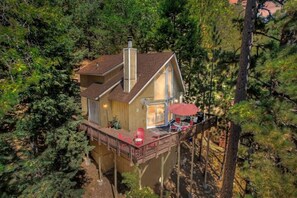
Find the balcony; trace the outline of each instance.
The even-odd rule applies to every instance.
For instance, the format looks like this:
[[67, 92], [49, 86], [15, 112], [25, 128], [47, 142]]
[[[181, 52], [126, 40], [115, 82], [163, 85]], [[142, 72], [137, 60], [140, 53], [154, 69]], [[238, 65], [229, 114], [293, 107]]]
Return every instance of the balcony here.
[[217, 116], [208, 116], [209, 118], [201, 122], [196, 123], [184, 131], [174, 132], [170, 132], [169, 127], [155, 128], [146, 130], [145, 133], [144, 141], [139, 145], [134, 142], [135, 134], [131, 132], [121, 129], [106, 128], [85, 120], [81, 123], [79, 129], [86, 132], [92, 141], [94, 140], [98, 142], [99, 146], [100, 144], [106, 145], [108, 149], [114, 151], [114, 152], [130, 161], [131, 164], [140, 164], [144, 163], [149, 160], [157, 157], [161, 154], [165, 153], [171, 150], [171, 148], [177, 145], [182, 141], [188, 140], [190, 138], [217, 125]]

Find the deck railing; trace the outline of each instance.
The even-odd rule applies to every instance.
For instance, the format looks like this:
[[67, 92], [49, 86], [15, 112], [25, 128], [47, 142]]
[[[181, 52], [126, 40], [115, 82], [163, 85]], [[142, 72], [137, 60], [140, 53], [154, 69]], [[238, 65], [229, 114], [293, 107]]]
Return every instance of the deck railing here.
[[114, 151], [119, 155], [129, 160], [131, 164], [134, 163], [140, 164], [158, 156], [171, 150], [171, 148], [177, 145], [180, 141], [184, 141], [192, 137], [205, 130], [207, 130], [216, 125], [217, 119], [214, 115], [202, 122], [195, 124], [186, 131], [176, 132], [172, 132], [152, 140], [144, 142], [144, 144], [138, 146], [130, 142], [125, 141], [115, 136], [110, 134], [100, 126], [85, 120], [80, 124], [80, 130], [86, 131], [87, 135], [93, 140], [97, 141], [99, 145], [106, 145], [108, 149]]

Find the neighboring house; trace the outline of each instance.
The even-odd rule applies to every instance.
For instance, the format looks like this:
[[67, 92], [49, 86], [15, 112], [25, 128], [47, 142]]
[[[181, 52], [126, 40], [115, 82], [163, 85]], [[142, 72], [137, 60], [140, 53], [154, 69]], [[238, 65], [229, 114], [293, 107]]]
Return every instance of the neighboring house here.
[[142, 54], [137, 53], [137, 49], [132, 48], [132, 41], [129, 41], [128, 48], [123, 48], [123, 53], [116, 55], [103, 55], [93, 61], [78, 71], [80, 77], [81, 99], [83, 115], [88, 116], [88, 120], [103, 127], [107, 127], [109, 121], [116, 117], [120, 122], [122, 128], [130, 131], [134, 131], [140, 127], [146, 129], [168, 125], [173, 118], [171, 113], [166, 108], [175, 101], [182, 102], [182, 94], [184, 91], [184, 87], [181, 75], [175, 54], [171, 52], [166, 52]]
[[[261, 17], [263, 19], [267, 19], [263, 21], [266, 22], [270, 19], [268, 19], [270, 14], [272, 15], [276, 13], [276, 11], [280, 10], [282, 7], [282, 5], [273, 1], [266, 1], [261, 8], [261, 9], [258, 10], [258, 17]], [[245, 8], [247, 4], [247, 0], [229, 0], [229, 3], [232, 4], [236, 4], [241, 3], [241, 5]]]

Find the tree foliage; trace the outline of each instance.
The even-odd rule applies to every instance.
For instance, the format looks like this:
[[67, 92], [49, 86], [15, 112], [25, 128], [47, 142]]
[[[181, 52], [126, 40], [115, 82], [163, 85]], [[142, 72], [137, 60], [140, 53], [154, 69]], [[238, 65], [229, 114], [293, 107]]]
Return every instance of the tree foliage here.
[[141, 189], [140, 190], [139, 181], [139, 177], [137, 168], [135, 168], [133, 172], [127, 172], [123, 173], [124, 180], [123, 178], [123, 184], [127, 185], [130, 190], [130, 191], [126, 193], [126, 196], [129, 198], [137, 198], [135, 197], [144, 198], [155, 198], [159, 197], [155, 194], [153, 192], [149, 187], [145, 187]]
[[296, 123], [297, 119], [296, 114], [296, 86], [297, 72], [296, 63], [297, 59], [296, 52], [296, 26], [292, 25], [296, 23], [296, 7], [293, 1], [288, 1], [285, 5], [283, 10], [276, 16], [274, 21], [264, 25], [262, 31], [266, 34], [257, 35], [254, 46], [262, 46], [261, 48], [254, 50], [254, 60], [250, 72], [250, 83], [248, 89], [248, 101], [234, 106], [229, 113], [229, 117], [234, 121], [242, 126], [243, 133], [241, 139], [239, 162], [241, 173], [246, 179], [248, 183], [248, 192], [255, 197], [297, 197], [296, 176], [297, 165], [296, 156]]
[[72, 116], [79, 113], [78, 105], [75, 100], [78, 90], [71, 78], [73, 66], [70, 62], [75, 41], [71, 40], [69, 29], [71, 21], [63, 11], [59, 4], [40, 1], [21, 2], [10, 0], [2, 1], [1, 26], [1, 50], [0, 67], [1, 73], [0, 100], [1, 107], [0, 124], [1, 128], [0, 139], [1, 143], [0, 166], [0, 188], [1, 196], [37, 197], [69, 197], [80, 192], [75, 178], [80, 168], [83, 154], [89, 149], [86, 138], [83, 133], [77, 132], [78, 121], [73, 121]]
[[[256, 20], [251, 61], [249, 73], [248, 101], [234, 106], [229, 112], [234, 96], [235, 78], [238, 71], [239, 50], [243, 8], [239, 5], [229, 5], [227, 1], [199, 0], [132, 0], [52, 1], [35, 0], [29, 1], [3, 0], [0, 4], [0, 162], [0, 196], [21, 196], [70, 197], [82, 193], [76, 179], [83, 154], [90, 149], [83, 133], [78, 133], [76, 127], [79, 121], [73, 121], [71, 116], [79, 114], [79, 105], [76, 101], [78, 90], [71, 78], [72, 70], [84, 58], [92, 59], [102, 54], [110, 54], [119, 53], [126, 44], [127, 36], [133, 36], [135, 47], [141, 52], [171, 50], [176, 52], [187, 90], [186, 100], [195, 103], [205, 111], [207, 106], [211, 106], [211, 112], [220, 116], [219, 132], [228, 130], [228, 118], [242, 126], [243, 130], [240, 149], [239, 162], [241, 173], [249, 184], [248, 192], [254, 196], [263, 197], [296, 197], [296, 122], [296, 36], [296, 0], [288, 0], [281, 12], [268, 23], [262, 20]], [[151, 193], [147, 190], [139, 191], [135, 182], [127, 182], [131, 189], [130, 195], [137, 193]], [[127, 176], [127, 181], [137, 178], [137, 176]]]

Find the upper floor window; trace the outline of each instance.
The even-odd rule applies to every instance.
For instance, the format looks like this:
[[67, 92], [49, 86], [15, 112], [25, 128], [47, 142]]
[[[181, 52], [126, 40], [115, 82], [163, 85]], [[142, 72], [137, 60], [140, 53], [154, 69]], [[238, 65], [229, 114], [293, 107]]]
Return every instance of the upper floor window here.
[[154, 100], [165, 100], [170, 98], [173, 97], [173, 69], [171, 64], [169, 64], [164, 67], [156, 77], [154, 83]]

